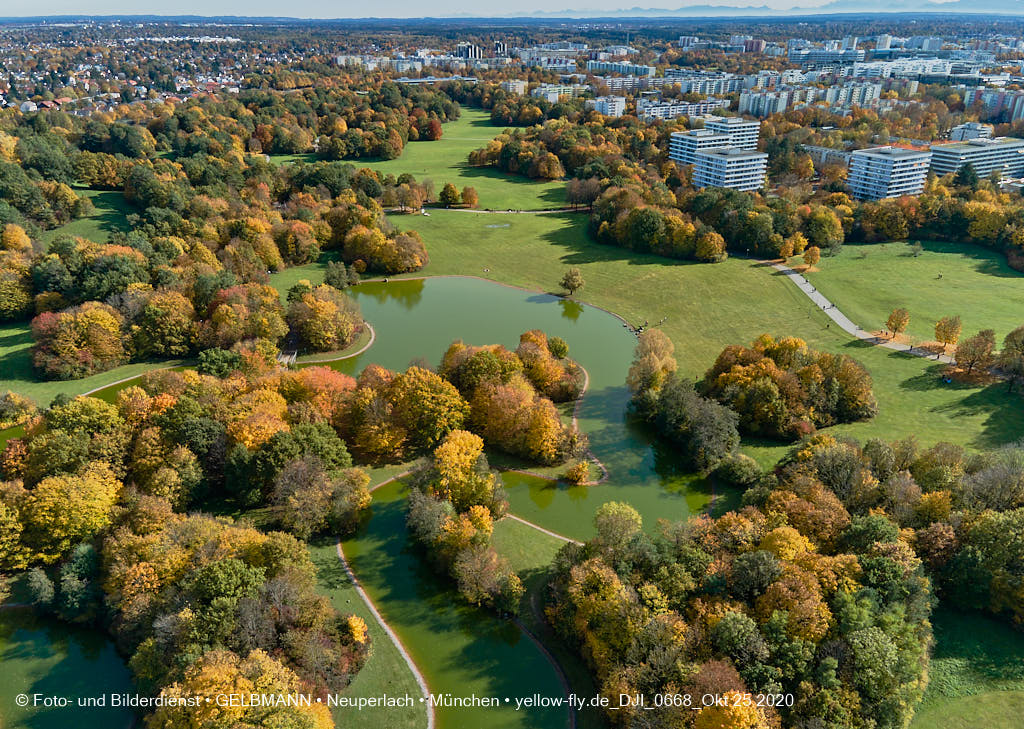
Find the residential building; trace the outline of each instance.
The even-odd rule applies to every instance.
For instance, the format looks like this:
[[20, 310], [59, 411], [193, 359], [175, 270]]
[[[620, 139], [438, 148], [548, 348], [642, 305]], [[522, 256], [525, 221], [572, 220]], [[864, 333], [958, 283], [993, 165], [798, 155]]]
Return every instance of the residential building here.
[[847, 151], [827, 147], [803, 144], [800, 148], [809, 155], [816, 167], [820, 167], [830, 164], [840, 164], [844, 166], [849, 166], [852, 153]]
[[919, 195], [923, 190], [926, 177], [928, 172], [931, 153], [926, 151], [887, 146], [854, 151], [851, 156], [847, 182], [853, 196], [860, 200], [874, 200], [911, 195]]
[[524, 80], [515, 79], [501, 82], [500, 87], [507, 92], [519, 95], [523, 95], [527, 92], [528, 83]]
[[706, 120], [704, 128], [713, 132], [729, 137], [731, 146], [741, 149], [756, 149], [761, 125], [759, 121], [746, 120], [741, 117], [711, 117]]
[[745, 191], [755, 191], [763, 188], [766, 180], [768, 155], [760, 152], [729, 147], [714, 149], [706, 149], [697, 152], [693, 175], [693, 183], [695, 187], [719, 187]]
[[696, 163], [696, 156], [698, 152], [729, 147], [731, 140], [727, 135], [716, 133], [707, 129], [697, 129], [684, 132], [674, 132], [670, 135], [669, 148], [669, 158], [682, 164], [692, 165]]
[[626, 101], [625, 97], [619, 96], [601, 96], [592, 100], [588, 100], [586, 104], [588, 108], [592, 108], [599, 113], [605, 116], [614, 117], [618, 117], [624, 114], [626, 106]]
[[481, 47], [472, 43], [466, 42], [461, 42], [457, 44], [455, 56], [459, 58], [470, 59], [479, 59], [483, 57], [483, 52]]
[[704, 95], [724, 95], [743, 90], [744, 79], [731, 73], [710, 71], [694, 71], [690, 69], [667, 69], [664, 77], [680, 84], [681, 93], [696, 93]]
[[683, 49], [687, 49], [696, 44], [700, 41], [699, 37], [695, 36], [680, 36], [678, 42], [678, 46]]
[[789, 60], [807, 66], [816, 66], [846, 63], [852, 63], [864, 61], [865, 53], [864, 49], [851, 49], [812, 47], [808, 48], [791, 48], [788, 53]]
[[888, 34], [882, 34], [877, 36], [876, 43], [876, 50], [889, 50], [891, 46], [892, 40], [892, 36]]
[[992, 125], [985, 124], [977, 122], [970, 122], [953, 127], [950, 133], [950, 139], [953, 141], [967, 141], [973, 139], [992, 137], [994, 129]]
[[871, 102], [880, 98], [882, 90], [881, 84], [875, 83], [857, 83], [852, 82], [837, 86], [831, 86], [826, 89], [822, 98], [827, 105], [831, 106], [850, 107], [855, 106], [862, 107], [869, 106]]
[[655, 67], [630, 63], [631, 62], [607, 61], [596, 61], [592, 60], [587, 62], [587, 71], [594, 74], [607, 73], [618, 73], [624, 75], [629, 75], [653, 77], [656, 71]]
[[761, 118], [786, 111], [793, 102], [793, 94], [789, 91], [753, 91], [743, 92], [740, 96], [738, 110], [740, 114], [746, 114]]
[[660, 119], [664, 120], [673, 119], [683, 116], [692, 116], [709, 114], [718, 109], [727, 109], [730, 105], [730, 100], [714, 98], [698, 102], [662, 101], [657, 101], [646, 99], [638, 99], [637, 104], [637, 117], [643, 120], [648, 120]]
[[983, 178], [997, 172], [1004, 178], [1024, 177], [1024, 139], [1005, 137], [996, 138], [977, 138], [962, 142], [936, 145], [931, 145], [931, 168], [938, 176], [954, 173], [969, 163], [976, 173]]
[[544, 99], [551, 103], [557, 103], [562, 96], [577, 97], [586, 91], [589, 87], [578, 84], [566, 85], [546, 84], [541, 84], [530, 92], [531, 97]]

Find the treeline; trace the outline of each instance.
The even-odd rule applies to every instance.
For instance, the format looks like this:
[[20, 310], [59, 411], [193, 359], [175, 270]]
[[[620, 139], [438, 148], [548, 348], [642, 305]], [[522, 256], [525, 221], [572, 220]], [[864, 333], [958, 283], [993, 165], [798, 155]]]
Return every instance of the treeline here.
[[411, 488], [408, 500], [407, 523], [411, 536], [427, 553], [428, 558], [436, 567], [449, 573], [456, 581], [459, 592], [468, 601], [476, 605], [486, 605], [502, 612], [516, 613], [525, 590], [521, 580], [504, 557], [500, 556], [491, 544], [494, 520], [503, 518], [509, 507], [497, 473], [490, 469], [483, 451], [483, 440], [473, 433], [457, 430], [450, 433], [434, 452], [409, 478]]
[[[763, 729], [774, 726], [887, 727], [894, 729], [907, 725], [927, 682], [931, 595], [922, 564], [885, 516], [850, 516], [825, 485], [799, 483], [810, 500], [802, 510], [794, 503], [792, 520], [785, 511], [752, 505], [715, 519], [702, 517], [681, 523], [662, 522], [654, 534], [644, 532], [639, 514], [627, 504], [608, 502], [595, 514], [596, 537], [583, 546], [566, 545], [556, 557], [546, 613], [558, 633], [577, 646], [611, 705], [618, 708], [620, 694], [645, 696], [646, 707], [636, 702], [606, 713], [613, 726], [632, 726], [637, 720], [654, 727], [741, 727]], [[658, 702], [655, 695], [680, 695], [679, 702]], [[707, 694], [725, 699], [708, 706]], [[775, 493], [783, 494], [790, 484], [779, 483]]]
[[641, 332], [627, 380], [633, 394], [632, 411], [640, 418], [650, 423], [657, 434], [674, 445], [690, 466], [705, 473], [716, 469], [726, 482], [746, 486], [753, 482], [750, 459], [737, 453], [741, 434], [788, 440], [799, 439], [827, 426], [869, 419], [878, 413], [870, 375], [860, 363], [848, 356], [815, 351], [795, 336], [776, 339], [764, 334], [749, 347], [733, 344], [724, 349], [696, 387], [678, 377], [673, 344], [661, 330], [651, 329]]
[[[341, 163], [297, 164], [278, 169], [253, 158], [232, 163], [210, 158], [204, 160], [141, 162], [131, 167], [124, 182], [125, 196], [139, 212], [129, 216], [133, 231], [113, 234], [109, 243], [100, 244], [80, 238], [59, 237], [42, 253], [22, 227], [11, 222], [4, 226], [0, 254], [0, 317], [11, 320], [35, 314], [36, 366], [43, 376], [67, 379], [99, 372], [128, 360], [185, 356], [207, 345], [228, 348], [243, 342], [278, 346], [289, 330], [284, 322], [307, 329], [298, 333], [301, 348], [317, 351], [347, 346], [361, 321], [354, 306], [344, 295], [322, 288], [305, 293], [319, 302], [312, 325], [302, 311], [303, 295], [290, 304], [287, 316], [267, 280], [267, 273], [317, 260], [322, 251], [335, 251], [348, 266], [345, 277], [333, 279], [337, 285], [353, 283], [364, 272], [391, 274], [421, 269], [430, 260], [419, 234], [395, 230], [385, 217], [381, 203], [396, 199], [418, 205], [434, 192], [430, 183], [403, 176], [403, 181]], [[309, 328], [322, 328], [323, 317], [336, 320], [335, 336], [316, 336]]]
[[[0, 486], [0, 566], [5, 572], [33, 567], [26, 580], [33, 604], [68, 621], [107, 627], [125, 655], [142, 692], [172, 696], [249, 685], [324, 695], [342, 690], [363, 664], [370, 648], [366, 624], [356, 616], [340, 616], [315, 589], [315, 569], [304, 544], [289, 533], [262, 531], [197, 512], [211, 502], [251, 494], [253, 505], [268, 505], [271, 522], [303, 538], [326, 529], [349, 530], [369, 503], [366, 473], [352, 467], [348, 449], [327, 419], [332, 380], [345, 377], [324, 367], [299, 373], [272, 371], [223, 379], [191, 372], [156, 372], [118, 393], [114, 404], [92, 397], [60, 398], [26, 424], [24, 437], [9, 440], [0, 459], [5, 480]], [[159, 709], [147, 719], [155, 727], [187, 717], [201, 721], [202, 707]], [[330, 726], [329, 716], [319, 708], [289, 708], [290, 719], [311, 726]], [[252, 708], [234, 707], [238, 722], [254, 716]]]
[[[579, 99], [551, 102], [546, 99], [511, 93], [501, 88], [500, 84], [487, 82], [471, 84], [460, 81], [452, 81], [440, 84], [440, 89], [447, 95], [460, 104], [489, 110], [492, 124], [503, 127], [516, 126], [531, 126], [552, 119], [567, 119], [578, 122], [584, 115], [583, 99]], [[558, 83], [557, 76], [553, 76], [550, 81]]]

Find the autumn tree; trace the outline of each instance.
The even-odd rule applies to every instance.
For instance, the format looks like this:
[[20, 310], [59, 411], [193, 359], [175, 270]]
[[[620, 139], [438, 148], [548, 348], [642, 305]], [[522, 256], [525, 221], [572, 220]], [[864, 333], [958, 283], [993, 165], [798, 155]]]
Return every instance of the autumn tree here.
[[584, 280], [581, 272], [577, 267], [572, 267], [566, 271], [559, 283], [560, 287], [567, 291], [569, 296], [573, 296], [575, 292], [584, 286]]
[[475, 188], [466, 185], [461, 192], [461, 202], [467, 207], [472, 209], [477, 207], [479, 203], [479, 196]]
[[993, 330], [987, 328], [959, 342], [954, 355], [955, 362], [960, 367], [966, 368], [968, 375], [976, 368], [985, 370], [992, 364], [995, 347], [995, 334]]
[[949, 346], [955, 346], [959, 339], [962, 327], [960, 316], [948, 316], [940, 319], [935, 325], [935, 336], [937, 341], [943, 344], [944, 349]]
[[120, 495], [122, 485], [107, 463], [98, 462], [87, 466], [79, 473], [51, 476], [40, 481], [25, 497], [21, 509], [26, 541], [43, 562], [53, 562], [64, 554], [76, 543], [90, 539], [112, 523], [114, 507]]
[[820, 261], [820, 249], [816, 246], [811, 246], [806, 248], [802, 256], [804, 262], [808, 268], [812, 267]]
[[676, 371], [677, 363], [674, 357], [674, 346], [670, 338], [661, 329], [646, 329], [638, 335], [633, 361], [627, 376], [627, 383], [635, 397], [650, 390], [658, 391], [670, 375]]
[[329, 285], [323, 284], [293, 301], [288, 309], [287, 318], [289, 324], [298, 337], [300, 349], [319, 352], [342, 349], [353, 341], [356, 331], [362, 320], [358, 305], [351, 297]]
[[1017, 382], [1024, 380], [1024, 325], [1008, 333], [1004, 339], [1003, 346], [999, 354], [998, 364], [1000, 369], [1009, 377], [1011, 390]]
[[439, 195], [439, 202], [443, 204], [447, 209], [460, 203], [460, 195], [458, 190], [453, 183], [446, 183], [443, 187]]
[[893, 338], [905, 331], [909, 323], [910, 315], [906, 309], [902, 308], [897, 308], [890, 313], [886, 323], [887, 328], [891, 333], [891, 337]]

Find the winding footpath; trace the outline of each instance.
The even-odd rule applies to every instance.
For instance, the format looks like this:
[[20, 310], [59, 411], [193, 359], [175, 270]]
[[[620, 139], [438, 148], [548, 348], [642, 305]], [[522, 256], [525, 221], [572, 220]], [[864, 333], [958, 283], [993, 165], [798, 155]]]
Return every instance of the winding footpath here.
[[820, 292], [801, 274], [786, 264], [769, 261], [761, 261], [762, 265], [769, 266], [786, 276], [838, 325], [844, 331], [859, 339], [874, 345], [928, 359], [950, 364], [954, 363], [953, 357], [945, 354], [938, 354], [921, 348], [903, 344], [876, 336], [857, 325], [842, 312], [826, 297]]
[[[345, 557], [341, 541], [339, 538], [336, 542], [336, 550], [338, 558], [349, 580], [377, 622], [396, 648], [412, 674], [422, 693], [427, 717], [427, 729], [434, 729], [436, 720], [434, 707], [430, 700], [430, 692], [424, 677], [396, 633], [384, 619], [369, 596], [365, 591]], [[370, 488], [371, 492], [402, 478], [410, 474], [412, 470], [407, 470], [381, 482]]]

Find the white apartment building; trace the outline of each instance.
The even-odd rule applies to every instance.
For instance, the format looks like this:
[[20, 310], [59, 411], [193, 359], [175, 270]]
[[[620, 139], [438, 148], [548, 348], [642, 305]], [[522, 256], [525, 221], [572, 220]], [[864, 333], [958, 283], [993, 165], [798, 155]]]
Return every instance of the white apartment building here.
[[708, 129], [697, 129], [684, 132], [673, 132], [670, 137], [669, 148], [669, 158], [682, 164], [692, 165], [696, 163], [698, 152], [728, 147], [732, 144], [730, 138], [726, 135], [716, 133]]
[[605, 61], [596, 61], [592, 60], [587, 62], [587, 71], [591, 73], [618, 73], [624, 75], [629, 75], [654, 77], [656, 69], [652, 66], [640, 65], [627, 62]]
[[939, 176], [956, 172], [965, 165], [970, 164], [979, 177], [987, 177], [994, 172], [999, 172], [1003, 178], [1014, 178], [1024, 176], [1024, 139], [1005, 137], [996, 138], [977, 138], [962, 142], [931, 146], [931, 169]]
[[950, 133], [950, 139], [953, 141], [967, 141], [972, 139], [985, 138], [991, 138], [994, 130], [993, 125], [984, 124], [977, 122], [968, 122], [954, 127], [953, 127]]
[[747, 114], [762, 118], [769, 116], [776, 113], [781, 113], [787, 110], [793, 102], [793, 94], [789, 91], [751, 91], [740, 94], [738, 111], [742, 114]]
[[601, 96], [591, 100], [586, 100], [586, 108], [592, 108], [602, 115], [612, 117], [619, 117], [624, 114], [626, 107], [626, 101], [625, 97], [617, 96]]
[[637, 117], [646, 121], [657, 119], [667, 120], [685, 116], [692, 116], [709, 114], [717, 109], [727, 109], [731, 102], [727, 99], [709, 99], [698, 102], [656, 101], [648, 99], [638, 99], [637, 104]]
[[543, 99], [551, 103], [557, 103], [562, 96], [577, 97], [586, 91], [588, 87], [577, 84], [570, 85], [542, 84], [530, 92], [531, 97]]
[[519, 95], [523, 95], [526, 93], [528, 85], [527, 81], [523, 80], [507, 80], [500, 83], [501, 88], [507, 92]]
[[757, 148], [761, 123], [759, 121], [747, 120], [740, 117], [712, 117], [705, 120], [704, 128], [716, 133], [728, 136], [730, 140], [730, 146], [740, 149], [753, 150]]
[[931, 156], [931, 152], [887, 146], [854, 151], [851, 156], [847, 183], [854, 197], [860, 200], [874, 200], [920, 194], [923, 190]]
[[718, 149], [708, 149], [697, 152], [693, 176], [693, 184], [697, 187], [719, 187], [745, 191], [755, 191], [763, 188], [766, 180], [768, 154], [755, 151], [727, 147]]
[[881, 84], [873, 83], [847, 83], [840, 86], [831, 86], [825, 89], [823, 98], [825, 103], [830, 106], [840, 106], [844, 107], [855, 106], [863, 107], [869, 106], [871, 102], [880, 98], [882, 90]]

